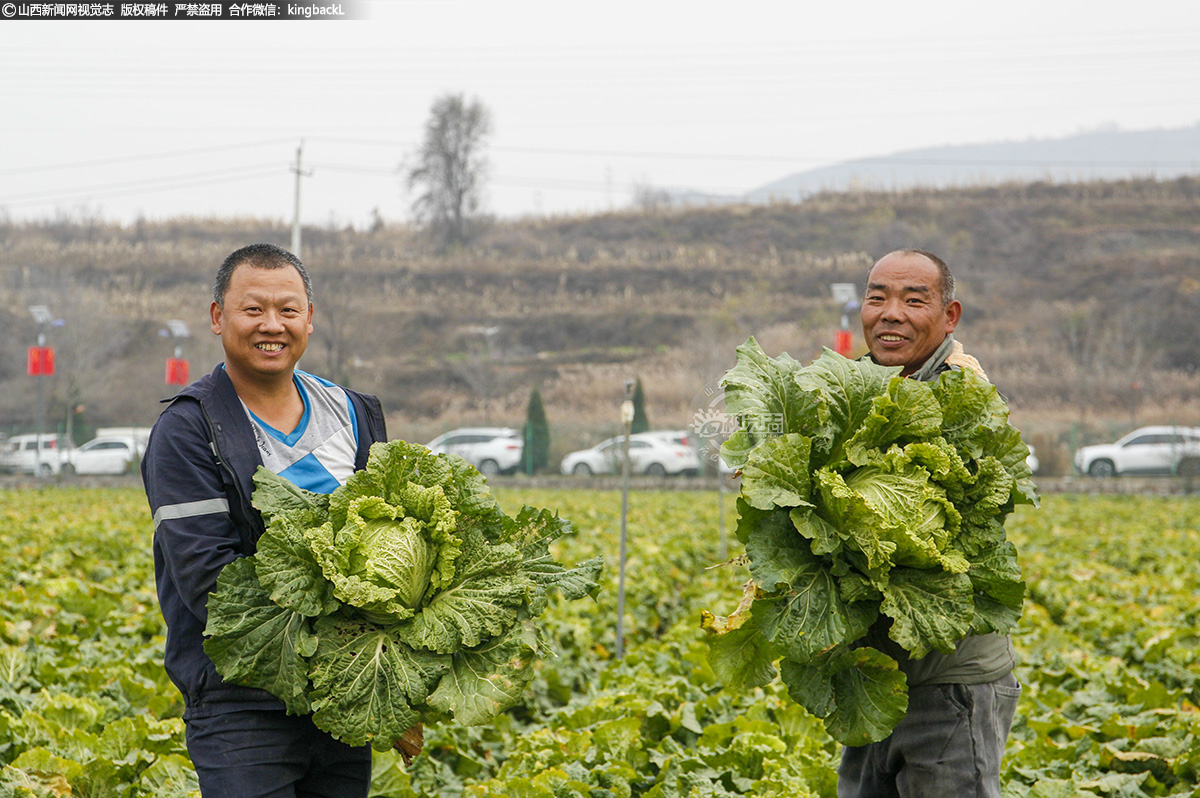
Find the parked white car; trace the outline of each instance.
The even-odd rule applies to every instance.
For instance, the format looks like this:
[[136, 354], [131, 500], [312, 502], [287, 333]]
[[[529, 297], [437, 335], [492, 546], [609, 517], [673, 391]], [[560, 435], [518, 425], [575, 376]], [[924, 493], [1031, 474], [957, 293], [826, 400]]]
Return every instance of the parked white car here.
[[99, 436], [70, 452], [62, 470], [82, 475], [121, 474], [132, 472], [144, 453], [145, 443], [134, 436]]
[[631, 442], [641, 437], [656, 438], [669, 442], [684, 446], [692, 446], [692, 442], [694, 438], [693, 434], [687, 430], [668, 430], [660, 431], [656, 430], [639, 433], [635, 433], [631, 438]]
[[480, 427], [455, 429], [435, 438], [425, 446], [435, 453], [457, 455], [473, 465], [486, 477], [516, 471], [522, 462], [524, 441], [521, 431], [509, 428]]
[[1150, 426], [1137, 429], [1110, 444], [1084, 446], [1077, 450], [1074, 457], [1074, 463], [1079, 472], [1099, 477], [1109, 477], [1124, 474], [1178, 474], [1200, 476], [1200, 428], [1165, 426]]
[[[647, 432], [630, 435], [629, 442], [632, 473], [656, 476], [673, 475], [693, 475], [699, 473], [701, 465], [697, 454], [690, 444], [677, 442], [670, 433]], [[606, 440], [591, 448], [570, 453], [561, 460], [561, 472], [565, 474], [620, 474], [624, 435]]]
[[720, 447], [710, 445], [710, 443], [698, 437], [694, 431], [684, 430], [671, 430], [667, 431], [650, 431], [643, 433], [635, 434], [631, 440], [636, 440], [639, 435], [653, 437], [658, 437], [666, 441], [691, 448], [697, 453], [697, 474], [703, 473], [708, 465], [704, 460], [711, 460], [712, 464], [709, 468], [715, 467], [718, 474], [729, 476], [735, 473], [736, 469], [728, 465], [718, 455]]
[[38, 444], [39, 436], [35, 434], [25, 434], [13, 436], [6, 440], [3, 449], [0, 453], [0, 471], [12, 473], [39, 474], [43, 476], [50, 476], [59, 474], [70, 452], [76, 446], [68, 436], [51, 433], [43, 433], [40, 437], [40, 453]]

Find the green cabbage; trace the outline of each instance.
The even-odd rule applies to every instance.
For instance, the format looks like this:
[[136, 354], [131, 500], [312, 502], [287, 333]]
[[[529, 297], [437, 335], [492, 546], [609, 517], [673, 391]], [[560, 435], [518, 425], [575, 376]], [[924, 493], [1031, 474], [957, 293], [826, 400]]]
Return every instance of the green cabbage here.
[[828, 350], [808, 367], [785, 355], [771, 359], [752, 338], [738, 349], [738, 363], [724, 378], [726, 408], [740, 426], [725, 444], [721, 456], [742, 471], [737, 537], [744, 545], [752, 578], [737, 612], [724, 619], [705, 612], [703, 626], [710, 633], [711, 665], [729, 686], [760, 686], [780, 674], [792, 698], [822, 719], [833, 738], [858, 746], [885, 738], [907, 711], [907, 686], [894, 658], [862, 641], [874, 625], [886, 626], [888, 636], [916, 660], [935, 650], [947, 653], [967, 634], [1008, 633], [1019, 620], [1025, 590], [1014, 546], [1005, 539], [1003, 521], [1017, 504], [1038, 502], [1025, 446], [995, 388], [970, 371], [950, 371], [931, 384], [899, 377], [900, 368], [849, 360]]
[[282, 700], [290, 714], [312, 713], [316, 725], [349, 744], [388, 749], [412, 725], [450, 716], [467, 725], [483, 724], [516, 703], [533, 673], [533, 657], [543, 646], [534, 620], [545, 610], [551, 591], [573, 600], [595, 593], [602, 564], [599, 557], [566, 569], [552, 558], [548, 545], [571, 530], [569, 523], [548, 511], [526, 507], [514, 518], [504, 514], [489, 493], [482, 475], [458, 457], [433, 454], [423, 447], [397, 441], [372, 446], [367, 466], [330, 495], [308, 493], [261, 467], [255, 476], [254, 502], [267, 525], [255, 555], [238, 559], [223, 569], [209, 601], [205, 648], [225, 680], [267, 690]]

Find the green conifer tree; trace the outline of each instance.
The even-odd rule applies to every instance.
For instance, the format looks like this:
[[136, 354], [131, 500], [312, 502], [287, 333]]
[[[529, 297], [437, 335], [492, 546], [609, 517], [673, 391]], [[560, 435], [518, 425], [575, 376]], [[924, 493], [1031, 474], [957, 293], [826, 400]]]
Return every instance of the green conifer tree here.
[[638, 378], [635, 385], [632, 399], [634, 410], [633, 419], [631, 429], [632, 434], [649, 431], [650, 426], [645, 409], [645, 400], [643, 388], [640, 378]]
[[522, 469], [525, 473], [532, 474], [546, 469], [549, 464], [550, 432], [540, 392], [536, 387], [532, 391], [528, 403], [524, 434], [524, 451]]

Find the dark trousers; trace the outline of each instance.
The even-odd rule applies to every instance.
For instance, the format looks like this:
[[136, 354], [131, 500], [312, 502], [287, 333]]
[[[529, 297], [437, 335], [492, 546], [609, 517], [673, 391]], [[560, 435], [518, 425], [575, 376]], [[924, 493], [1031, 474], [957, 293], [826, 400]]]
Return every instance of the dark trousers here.
[[972, 685], [951, 684], [918, 686], [909, 690], [909, 711], [888, 738], [870, 745], [844, 748], [839, 773], [838, 798], [1000, 798], [1000, 766], [1021, 689], [1011, 674], [995, 682]]
[[369, 746], [352, 747], [338, 741], [314, 726], [310, 716], [290, 716], [279, 710], [244, 710], [189, 720], [186, 725], [187, 748], [198, 776], [202, 795], [206, 798], [367, 798], [371, 779], [371, 750]]

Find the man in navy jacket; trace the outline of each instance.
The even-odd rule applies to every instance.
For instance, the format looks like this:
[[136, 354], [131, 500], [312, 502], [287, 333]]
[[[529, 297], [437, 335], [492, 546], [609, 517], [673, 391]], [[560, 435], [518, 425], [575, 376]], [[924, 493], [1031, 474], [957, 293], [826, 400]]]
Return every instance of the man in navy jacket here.
[[218, 270], [210, 312], [213, 332], [221, 337], [226, 361], [172, 398], [152, 431], [141, 468], [155, 527], [154, 552], [158, 595], [167, 630], [165, 669], [184, 697], [188, 747], [204, 796], [367, 796], [370, 779], [370, 749], [345, 746], [314, 727], [310, 717], [286, 716], [283, 704], [266, 691], [225, 683], [202, 648], [207, 602], [222, 568], [236, 558], [253, 554], [265, 526], [251, 503], [253, 473], [265, 460], [304, 459], [303, 474], [321, 470], [326, 483], [334, 486], [365, 465], [370, 445], [387, 437], [379, 399], [338, 386], [295, 369], [312, 330], [311, 282], [297, 257], [273, 245], [257, 244], [233, 252]]

